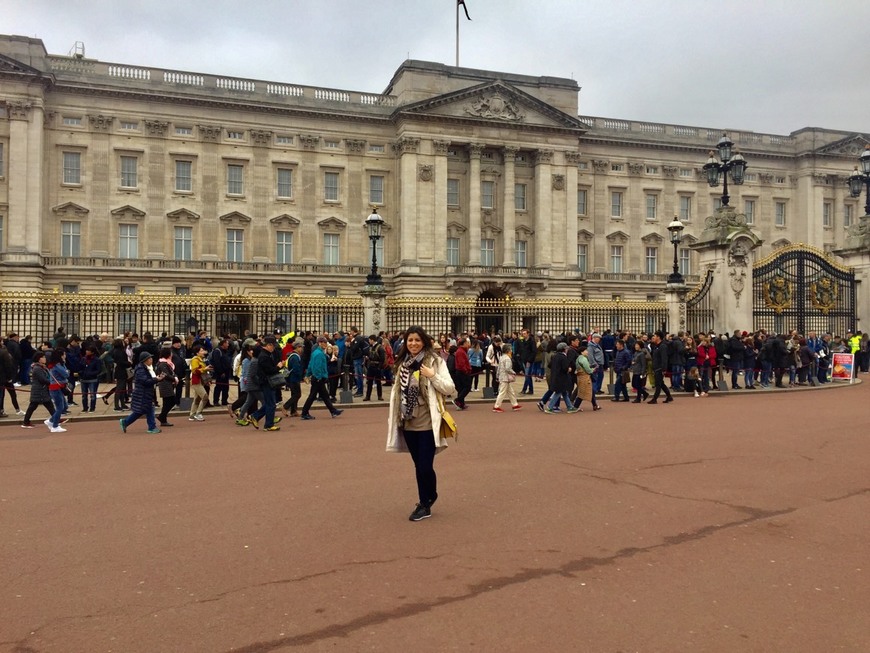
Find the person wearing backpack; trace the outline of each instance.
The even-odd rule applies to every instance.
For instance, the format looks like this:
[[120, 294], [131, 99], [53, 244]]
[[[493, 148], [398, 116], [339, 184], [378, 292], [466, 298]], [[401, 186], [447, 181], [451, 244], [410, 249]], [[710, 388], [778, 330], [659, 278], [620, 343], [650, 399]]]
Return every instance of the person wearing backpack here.
[[383, 401], [381, 376], [385, 358], [385, 352], [376, 335], [373, 334], [368, 337], [369, 345], [369, 350], [366, 359], [366, 374], [367, 378], [366, 393], [363, 401], [371, 401], [372, 386], [376, 384], [378, 401]]
[[682, 383], [685, 364], [685, 346], [683, 342], [683, 332], [679, 332], [677, 336], [671, 335], [668, 340], [668, 344], [671, 378], [671, 388], [679, 391], [683, 390]]

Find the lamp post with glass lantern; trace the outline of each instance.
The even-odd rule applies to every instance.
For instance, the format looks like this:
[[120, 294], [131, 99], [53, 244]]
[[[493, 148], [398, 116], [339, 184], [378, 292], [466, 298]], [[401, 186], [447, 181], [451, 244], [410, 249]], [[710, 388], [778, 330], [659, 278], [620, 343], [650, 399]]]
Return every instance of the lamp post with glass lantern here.
[[722, 137], [717, 144], [719, 160], [715, 158], [715, 152], [710, 151], [710, 157], [703, 167], [707, 177], [709, 187], [717, 187], [721, 176], [723, 183], [722, 206], [726, 208], [729, 204], [728, 185], [729, 172], [735, 185], [743, 185], [747, 166], [746, 159], [737, 151], [732, 149], [734, 144], [724, 132]]
[[852, 174], [847, 181], [849, 188], [851, 197], [856, 198], [860, 197], [862, 186], [866, 186], [867, 190], [867, 201], [865, 205], [865, 215], [870, 215], [870, 145], [866, 145], [863, 153], [858, 157], [860, 163], [861, 169], [856, 165]]
[[682, 222], [675, 216], [673, 221], [669, 224], [667, 228], [670, 234], [670, 239], [674, 247], [673, 271], [669, 276], [667, 281], [668, 285], [680, 285], [684, 284], [684, 279], [682, 275], [679, 271], [678, 258], [678, 246], [682, 242], [684, 226]]
[[373, 208], [372, 212], [368, 217], [365, 222], [372, 245], [372, 261], [371, 270], [366, 279], [366, 286], [383, 286], [383, 282], [382, 278], [378, 272], [377, 259], [377, 242], [381, 239], [384, 222], [383, 218], [377, 213], [377, 208]]

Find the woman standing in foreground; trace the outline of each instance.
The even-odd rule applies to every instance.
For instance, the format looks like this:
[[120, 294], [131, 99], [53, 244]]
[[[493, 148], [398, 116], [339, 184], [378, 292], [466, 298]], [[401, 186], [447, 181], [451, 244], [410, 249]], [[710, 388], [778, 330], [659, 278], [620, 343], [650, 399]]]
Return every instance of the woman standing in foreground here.
[[394, 375], [395, 381], [391, 391], [386, 452], [410, 452], [415, 465], [419, 501], [409, 518], [412, 522], [431, 517], [431, 507], [437, 499], [437, 480], [434, 468], [434, 455], [447, 447], [447, 441], [440, 437], [441, 414], [438, 403], [438, 394], [442, 399], [456, 391], [444, 360], [434, 351], [432, 339], [421, 326], [412, 326], [405, 332], [403, 345], [397, 354]]

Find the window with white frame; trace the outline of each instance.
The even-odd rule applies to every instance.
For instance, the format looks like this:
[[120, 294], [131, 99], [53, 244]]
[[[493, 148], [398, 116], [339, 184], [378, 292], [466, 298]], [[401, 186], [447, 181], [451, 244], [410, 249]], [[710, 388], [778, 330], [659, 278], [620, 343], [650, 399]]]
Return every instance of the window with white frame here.
[[285, 135], [276, 135], [276, 144], [283, 145], [292, 145], [294, 142], [294, 137]]
[[680, 168], [679, 171], [679, 176], [683, 178], [689, 178], [693, 176], [692, 174], [692, 170], [690, 169]]
[[623, 172], [625, 168], [625, 165], [620, 163], [615, 163], [611, 164], [611, 171], [616, 172]]
[[514, 195], [515, 207], [516, 210], [524, 211], [527, 209], [526, 198], [527, 184], [516, 183], [515, 186], [515, 191]]
[[[384, 238], [379, 238], [376, 242], [376, 248], [374, 252], [376, 262], [379, 268], [383, 266], [384, 248]], [[372, 245], [373, 241], [369, 238], [369, 246], [368, 257], [370, 261], [373, 253], [372, 249]]]
[[82, 126], [82, 121], [81, 117], [63, 116], [62, 122], [64, 126]]
[[340, 199], [340, 175], [338, 172], [328, 171], [324, 173], [324, 200], [328, 202], [338, 202]]
[[174, 227], [174, 259], [187, 261], [192, 260], [192, 227]]
[[232, 140], [244, 140], [244, 132], [235, 130], [227, 130], [227, 139]]
[[481, 265], [485, 267], [491, 267], [495, 265], [494, 248], [495, 239], [483, 238], [482, 237], [480, 246], [481, 260]]
[[721, 197], [714, 197], [716, 198], [712, 198], [712, 208], [714, 212], [722, 207], [722, 202]]
[[4, 228], [4, 216], [0, 215], [0, 252], [5, 251]]
[[577, 215], [587, 215], [587, 189], [578, 189], [577, 194]]
[[127, 131], [134, 131], [138, 130], [138, 122], [132, 121], [120, 121], [120, 129]]
[[340, 265], [340, 248], [339, 234], [324, 234], [323, 239], [323, 263], [326, 265]]
[[691, 274], [691, 267], [690, 250], [687, 248], [679, 248], [679, 257], [678, 262], [680, 274], [684, 276], [687, 276]]
[[136, 285], [120, 285], [120, 294], [128, 295], [132, 295], [136, 293]]
[[525, 268], [528, 266], [527, 259], [527, 241], [523, 240], [515, 240], [515, 265], [519, 268]]
[[446, 251], [447, 259], [447, 265], [454, 266], [460, 266], [460, 238], [450, 237], [447, 240], [447, 247]]
[[385, 153], [385, 146], [382, 144], [369, 144], [368, 151], [372, 153]]
[[646, 166], [646, 174], [651, 175], [657, 175], [659, 172], [659, 168], [656, 166]]
[[138, 158], [134, 156], [120, 156], [120, 167], [121, 171], [120, 186], [123, 188], [138, 188]]
[[657, 219], [657, 212], [658, 196], [653, 193], [647, 193], [646, 196], [646, 219], [651, 221]]
[[460, 188], [459, 179], [453, 178], [448, 178], [447, 183], [447, 206], [452, 207], [458, 207], [460, 203]]
[[494, 198], [495, 196], [495, 181], [481, 181], [481, 208], [486, 209], [495, 209], [495, 204]]
[[81, 222], [61, 221], [61, 256], [68, 257], [79, 257], [81, 252]]
[[133, 259], [138, 258], [138, 225], [134, 224], [119, 224], [119, 258], [126, 259]]
[[823, 204], [823, 227], [827, 228], [831, 228], [833, 225], [833, 203], [829, 201], [825, 201]]
[[175, 134], [181, 136], [185, 136], [192, 135], [193, 131], [192, 127], [186, 126], [175, 126]]
[[286, 231], [278, 231], [276, 235], [276, 263], [281, 264], [293, 264], [293, 233]]
[[681, 195], [679, 198], [679, 211], [680, 221], [685, 223], [691, 221], [692, 213], [692, 197], [687, 195]]
[[277, 197], [280, 198], [288, 199], [293, 197], [292, 173], [292, 169], [286, 168], [278, 168], [276, 172], [277, 184]]
[[4, 177], [5, 164], [4, 157], [4, 143], [0, 142], [0, 178]]
[[244, 195], [244, 166], [240, 164], [227, 164], [227, 195]]
[[175, 286], [175, 295], [179, 295], [184, 296], [191, 295], [190, 286]]
[[244, 259], [244, 230], [240, 229], [226, 229], [226, 260], [230, 262], [242, 262]]
[[848, 227], [852, 225], [853, 213], [853, 204], [844, 204], [844, 219], [843, 221], [844, 227]]
[[75, 185], [81, 184], [81, 152], [62, 152], [63, 168], [63, 183]]
[[585, 273], [588, 269], [588, 245], [585, 243], [578, 243], [577, 252], [577, 264], [579, 272]]
[[369, 180], [369, 200], [370, 204], [376, 204], [380, 205], [384, 203], [384, 175], [370, 175]]
[[746, 199], [744, 202], [744, 214], [746, 219], [746, 223], [750, 225], [754, 224], [755, 220], [755, 208], [756, 204], [755, 200], [750, 199]]
[[[79, 291], [79, 284], [62, 284], [62, 292], [65, 294], [77, 294]], [[77, 333], [72, 331], [71, 331], [71, 333]]]
[[324, 148], [327, 149], [338, 149], [339, 147], [339, 141], [335, 140], [330, 140], [326, 139], [328, 140], [324, 140]]
[[611, 191], [611, 217], [618, 218], [622, 218], [623, 204], [623, 191]]
[[611, 245], [610, 250], [610, 268], [612, 273], [622, 273], [623, 269], [623, 253], [624, 249], [622, 245]]
[[658, 247], [647, 246], [645, 249], [645, 268], [646, 274], [654, 275], [658, 273]]
[[192, 192], [192, 161], [188, 160], [175, 160], [175, 192]]
[[784, 227], [786, 223], [786, 203], [779, 201], [775, 203], [775, 226], [780, 227]]

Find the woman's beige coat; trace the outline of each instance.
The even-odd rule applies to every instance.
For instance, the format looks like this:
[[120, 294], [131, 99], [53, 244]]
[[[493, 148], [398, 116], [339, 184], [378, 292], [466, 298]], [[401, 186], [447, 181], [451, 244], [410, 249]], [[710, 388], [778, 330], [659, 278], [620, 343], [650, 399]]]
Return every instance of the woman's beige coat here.
[[[446, 397], [455, 393], [455, 387], [449, 373], [445, 362], [435, 352], [424, 355], [423, 364], [434, 369], [435, 375], [430, 379], [420, 375], [420, 400], [428, 406], [433, 429], [436, 452], [448, 447], [448, 442], [439, 435], [441, 420], [437, 399], [433, 393], [440, 393], [446, 402]], [[400, 431], [401, 419], [401, 385], [398, 371], [391, 390], [388, 423], [388, 434], [386, 448], [386, 452], [408, 452], [407, 446], [404, 438]]]

